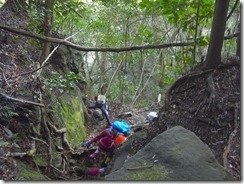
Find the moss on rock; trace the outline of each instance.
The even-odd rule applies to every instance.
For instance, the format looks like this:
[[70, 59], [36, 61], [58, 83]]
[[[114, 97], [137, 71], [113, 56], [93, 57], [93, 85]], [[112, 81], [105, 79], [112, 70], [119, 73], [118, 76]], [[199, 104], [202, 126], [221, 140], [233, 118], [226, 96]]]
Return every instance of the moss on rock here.
[[74, 97], [70, 96], [70, 101], [66, 102], [68, 101], [64, 99], [59, 99], [60, 106], [59, 107], [59, 113], [62, 117], [64, 122], [67, 129], [67, 138], [73, 146], [74, 145], [81, 143], [80, 142], [84, 140], [86, 136], [86, 132], [85, 121], [83, 110], [81, 101], [78, 99]]
[[46, 176], [38, 172], [37, 173], [37, 169], [30, 166], [32, 165], [28, 164], [23, 163], [25, 162], [18, 161], [17, 163], [17, 167], [14, 174], [15, 176], [15, 180], [27, 180], [31, 181], [29, 180], [36, 181], [45, 180], [49, 180], [51, 179]]

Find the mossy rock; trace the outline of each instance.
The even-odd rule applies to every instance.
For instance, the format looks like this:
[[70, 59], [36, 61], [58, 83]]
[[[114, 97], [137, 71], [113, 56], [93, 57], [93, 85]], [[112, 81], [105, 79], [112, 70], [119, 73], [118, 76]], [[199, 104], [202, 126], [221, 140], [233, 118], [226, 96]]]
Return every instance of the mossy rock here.
[[76, 145], [80, 143], [81, 142], [83, 142], [86, 137], [86, 123], [88, 119], [88, 116], [85, 104], [83, 103], [81, 94], [76, 86], [77, 90], [68, 93], [64, 93], [61, 97], [57, 98], [54, 94], [50, 94], [51, 98], [51, 103], [53, 120], [56, 124], [57, 127], [62, 128], [66, 127], [66, 135], [67, 139], [71, 145]]
[[37, 156], [37, 154], [34, 158], [34, 161], [37, 166], [42, 167], [47, 167], [48, 165], [48, 163], [46, 159], [42, 156]]
[[30, 164], [26, 164], [23, 162], [19, 161], [18, 160], [17, 165], [14, 175], [15, 175], [15, 180], [19, 180], [26, 181], [26, 180], [33, 181], [38, 181], [49, 180], [51, 179], [46, 176], [40, 173], [39, 173], [37, 168], [33, 168]]

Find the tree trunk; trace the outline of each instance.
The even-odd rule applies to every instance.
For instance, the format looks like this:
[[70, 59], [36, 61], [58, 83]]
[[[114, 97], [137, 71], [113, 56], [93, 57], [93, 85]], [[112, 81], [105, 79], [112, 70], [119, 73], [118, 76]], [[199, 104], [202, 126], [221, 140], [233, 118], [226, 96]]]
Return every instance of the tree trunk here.
[[[54, 0], [46, 0], [45, 3], [45, 10], [44, 25], [45, 29], [44, 31], [44, 35], [48, 37], [51, 37], [52, 26], [53, 20], [53, 12], [54, 4]], [[42, 53], [40, 57], [40, 61], [43, 62], [49, 54], [50, 52], [50, 42], [45, 42], [44, 45], [44, 49], [43, 47]]]
[[209, 45], [205, 62], [204, 61], [203, 68], [205, 69], [216, 68], [221, 62], [221, 52], [223, 44], [225, 29], [227, 17], [228, 8], [229, 4], [229, 0], [216, 0], [215, 3], [215, 8], [214, 13], [212, 26]]

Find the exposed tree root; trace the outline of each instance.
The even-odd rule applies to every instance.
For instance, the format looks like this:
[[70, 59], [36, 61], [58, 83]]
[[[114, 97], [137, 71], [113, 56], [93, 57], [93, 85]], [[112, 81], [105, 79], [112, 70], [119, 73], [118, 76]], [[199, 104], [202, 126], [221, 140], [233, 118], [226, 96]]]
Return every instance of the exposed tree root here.
[[[202, 71], [195, 73], [190, 74], [183, 76], [177, 80], [175, 82], [169, 89], [166, 94], [165, 99], [165, 105], [166, 105], [169, 103], [167, 102], [171, 100], [170, 98], [170, 94], [171, 95], [173, 90], [177, 87], [180, 87], [184, 85], [190, 81], [188, 80], [193, 80], [193, 78], [198, 77], [205, 74], [210, 73], [214, 71], [213, 69], [209, 69], [211, 70]], [[195, 86], [193, 85], [194, 86], [190, 86], [190, 88], [191, 88]], [[184, 89], [186, 90], [189, 89], [189, 88]]]
[[[235, 144], [234, 139], [234, 138], [238, 132], [238, 111], [235, 107], [234, 112], [234, 129], [231, 133], [228, 140], [227, 144], [223, 153], [223, 164], [226, 169], [231, 173], [235, 173], [232, 175], [236, 175], [240, 176], [240, 160], [239, 156], [233, 155], [231, 155], [231, 148], [236, 145], [232, 145]], [[236, 107], [238, 106], [237, 104]]]
[[214, 104], [216, 95], [215, 85], [213, 80], [212, 73], [211, 73], [207, 79], [208, 86], [208, 90], [210, 94], [209, 104], [208, 109], [212, 103], [213, 104]]

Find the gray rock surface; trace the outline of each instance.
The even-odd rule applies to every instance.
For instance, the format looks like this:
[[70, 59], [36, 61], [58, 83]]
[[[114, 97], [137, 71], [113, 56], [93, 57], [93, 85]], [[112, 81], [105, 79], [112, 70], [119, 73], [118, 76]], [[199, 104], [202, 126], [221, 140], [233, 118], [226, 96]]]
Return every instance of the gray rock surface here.
[[142, 149], [126, 160], [121, 168], [112, 169], [111, 173], [105, 176], [105, 180], [117, 180], [121, 181], [123, 180], [136, 181], [134, 180], [145, 181], [157, 180], [166, 181], [214, 181], [235, 180], [215, 159], [213, 154], [207, 145], [202, 142], [194, 133], [180, 126], [176, 126], [164, 132], [156, 137]]

